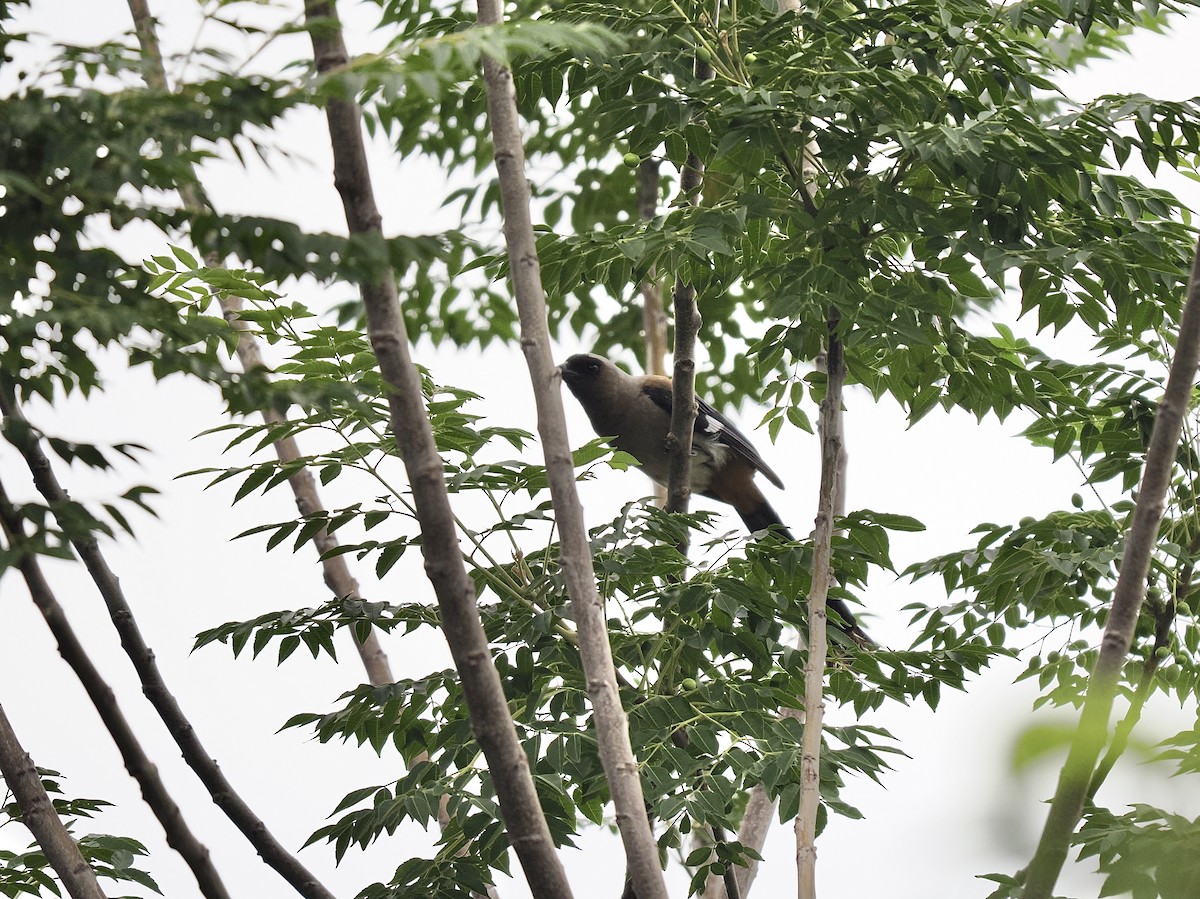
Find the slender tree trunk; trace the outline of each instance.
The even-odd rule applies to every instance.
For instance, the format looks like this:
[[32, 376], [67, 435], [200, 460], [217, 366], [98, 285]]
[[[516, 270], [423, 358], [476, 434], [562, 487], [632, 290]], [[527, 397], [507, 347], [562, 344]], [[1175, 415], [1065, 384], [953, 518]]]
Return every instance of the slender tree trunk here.
[[1070, 841], [1082, 814], [1084, 803], [1100, 751], [1106, 740], [1110, 714], [1124, 661], [1131, 645], [1146, 587], [1146, 580], [1163, 513], [1184, 418], [1187, 413], [1200, 359], [1200, 248], [1198, 244], [1188, 284], [1175, 349], [1164, 394], [1159, 405], [1145, 459], [1144, 471], [1097, 660], [1089, 679], [1081, 713], [1036, 852], [1027, 870], [1023, 899], [1050, 899], [1066, 858]]
[[822, 459], [818, 509], [815, 524], [811, 585], [808, 600], [808, 652], [805, 670], [805, 723], [802, 740], [801, 783], [799, 810], [795, 825], [797, 852], [799, 899], [816, 899], [816, 824], [820, 801], [820, 760], [824, 703], [824, 686], [827, 649], [827, 599], [832, 580], [831, 548], [835, 516], [838, 504], [842, 446], [839, 415], [845, 372], [841, 339], [837, 332], [840, 315], [831, 309], [828, 321], [826, 362], [827, 374], [826, 394], [820, 412]]
[[[522, 866], [533, 895], [539, 899], [568, 899], [572, 893], [554, 845], [481, 623], [472, 580], [466, 571], [443, 474], [443, 464], [435, 445], [418, 372], [411, 358], [393, 273], [383, 267], [359, 285], [368, 324], [368, 333], [384, 381], [390, 388], [388, 400], [397, 449], [408, 473], [421, 532], [426, 572], [437, 596], [442, 627], [453, 656], [468, 706], [472, 730], [488, 764], [508, 837]], [[373, 193], [362, 132], [361, 113], [356, 103], [331, 97], [326, 104], [326, 116], [334, 157], [334, 183], [341, 197], [350, 234], [382, 244], [381, 218]], [[349, 60], [333, 2], [306, 1], [305, 8], [317, 71], [324, 75], [347, 65]]]
[[[774, 817], [775, 805], [761, 785], [751, 790], [738, 837], [740, 844], [761, 853]], [[813, 205], [818, 167], [818, 148], [815, 140], [810, 140], [802, 147], [797, 188], [799, 200], [815, 212]], [[843, 515], [845, 511], [846, 470], [848, 459], [843, 443], [839, 450], [839, 471], [835, 515]], [[739, 883], [743, 897], [749, 894], [760, 863], [752, 858], [744, 869], [739, 869]], [[797, 12], [802, 8], [801, 0], [776, 0], [779, 12]], [[721, 887], [706, 891], [707, 899], [727, 899]], [[782, 713], [804, 720], [804, 710], [787, 709]], [[840, 404], [837, 410], [836, 430], [839, 435], [843, 434], [841, 422], [842, 414]], [[803, 132], [806, 123], [798, 122], [792, 131]], [[802, 646], [803, 640], [798, 638], [798, 644]]]
[[[320, 554], [324, 583], [336, 598], [353, 601], [362, 599], [358, 582], [351, 572], [344, 554], [333, 553], [339, 546], [338, 540], [323, 526], [314, 537], [314, 544]], [[258, 341], [238, 316], [241, 306], [240, 298], [226, 296], [221, 298], [221, 307], [226, 318], [238, 332], [237, 352], [244, 372], [264, 368]], [[352, 636], [371, 685], [380, 686], [392, 683], [394, 679], [388, 656], [381, 646], [377, 632], [373, 630], [362, 640], [356, 632]], [[288, 478], [298, 510], [303, 517], [324, 517], [328, 510], [322, 500], [312, 470], [303, 466]], [[287, 436], [272, 442], [278, 459], [285, 465], [301, 459], [301, 452], [295, 437]], [[263, 419], [270, 424], [283, 423], [287, 418], [270, 408], [262, 410]]]
[[[627, 717], [622, 706], [607, 631], [607, 617], [596, 584], [590, 546], [578, 495], [556, 368], [550, 347], [543, 288], [530, 213], [524, 154], [511, 72], [497, 61], [485, 56], [483, 63], [489, 117], [501, 194], [510, 273], [522, 328], [522, 346], [529, 367], [555, 517], [561, 537], [561, 559], [576, 626], [589, 699], [592, 706], [600, 757], [610, 791], [637, 899], [666, 899], [666, 890], [657, 849], [646, 810], [638, 766], [630, 742]], [[497, 25], [503, 20], [500, 0], [478, 0], [478, 16], [481, 25]]]

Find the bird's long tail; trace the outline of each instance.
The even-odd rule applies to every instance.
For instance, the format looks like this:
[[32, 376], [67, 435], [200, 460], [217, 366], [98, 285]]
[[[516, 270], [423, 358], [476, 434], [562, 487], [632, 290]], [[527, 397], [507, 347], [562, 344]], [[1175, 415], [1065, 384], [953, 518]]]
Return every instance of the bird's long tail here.
[[[774, 527], [784, 537], [789, 540], [795, 539], [778, 514], [764, 498], [749, 509], [736, 509], [751, 533]], [[837, 598], [829, 598], [827, 602], [827, 609], [834, 613], [830, 618], [830, 622], [859, 646], [873, 645], [873, 641], [857, 623], [854, 616], [845, 602]]]

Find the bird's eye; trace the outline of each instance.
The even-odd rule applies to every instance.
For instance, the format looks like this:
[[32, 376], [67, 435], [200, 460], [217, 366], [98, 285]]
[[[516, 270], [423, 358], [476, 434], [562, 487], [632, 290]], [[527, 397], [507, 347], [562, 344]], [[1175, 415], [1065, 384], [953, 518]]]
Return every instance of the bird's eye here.
[[589, 361], [587, 368], [589, 372], [593, 374], [599, 372], [600, 366], [598, 362], [594, 360]]

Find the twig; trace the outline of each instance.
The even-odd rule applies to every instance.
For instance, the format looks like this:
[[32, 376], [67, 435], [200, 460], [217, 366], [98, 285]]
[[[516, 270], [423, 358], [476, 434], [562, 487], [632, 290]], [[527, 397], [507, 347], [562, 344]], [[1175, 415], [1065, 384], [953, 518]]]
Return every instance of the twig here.
[[[577, 491], [558, 378], [550, 347], [544, 296], [531, 218], [524, 156], [511, 71], [487, 55], [482, 62], [501, 198], [511, 278], [521, 324], [523, 349], [530, 372], [556, 523], [560, 532], [562, 566], [576, 626], [589, 699], [592, 706], [600, 758], [610, 791], [637, 899], [666, 899], [667, 895], [657, 849], [645, 807], [638, 766], [630, 742], [627, 717], [621, 703], [609, 641], [603, 601], [597, 589], [590, 546]], [[503, 15], [499, 0], [479, 0], [477, 17], [481, 25], [499, 25]]]
[[841, 338], [837, 331], [841, 314], [831, 308], [827, 322], [826, 391], [820, 410], [822, 458], [818, 511], [815, 522], [811, 584], [808, 600], [808, 651], [805, 672], [805, 724], [802, 737], [801, 786], [798, 815], [795, 826], [797, 849], [799, 899], [816, 899], [816, 824], [820, 801], [820, 758], [824, 704], [823, 698], [827, 647], [827, 618], [826, 603], [832, 580], [831, 549], [835, 515], [838, 503], [842, 441], [839, 412], [845, 375]]
[[31, 832], [72, 899], [105, 899], [94, 871], [84, 858], [76, 843], [57, 814], [30, 757], [23, 749], [1, 705], [0, 708], [0, 772], [12, 793], [21, 811], [21, 821]]
[[[170, 89], [156, 33], [155, 21], [150, 12], [148, 0], [127, 0], [145, 62], [144, 76], [148, 86], [165, 92]], [[344, 555], [332, 553], [339, 546], [336, 539], [324, 527], [314, 536], [314, 544], [320, 554], [324, 580], [331, 592], [340, 599], [361, 600], [357, 581], [351, 573]], [[241, 308], [240, 298], [222, 294], [218, 299], [225, 318], [238, 334], [237, 353], [244, 372], [265, 369], [257, 339], [238, 315]], [[372, 685], [380, 686], [394, 681], [388, 659], [374, 630], [360, 641], [357, 631], [352, 629], [354, 642]], [[306, 467], [300, 467], [288, 478], [301, 516], [324, 516], [327, 510], [322, 501], [311, 471]], [[180, 184], [180, 193], [185, 209], [196, 212], [211, 208], [193, 181]], [[297, 441], [291, 435], [273, 442], [277, 457], [285, 465], [296, 462], [301, 456]], [[284, 422], [285, 417], [269, 407], [262, 410], [263, 420], [272, 425]], [[208, 264], [215, 268], [221, 261], [209, 253]]]
[[[359, 284], [368, 324], [368, 334], [384, 382], [388, 385], [392, 430], [411, 485], [421, 531], [425, 569], [437, 597], [442, 628], [453, 657], [466, 699], [472, 730], [488, 764], [508, 836], [535, 897], [570, 897], [571, 891], [553, 842], [482, 626], [473, 583], [464, 565], [443, 474], [443, 463], [437, 451], [417, 369], [412, 361], [393, 272], [385, 265]], [[342, 200], [350, 233], [382, 245], [381, 217], [373, 193], [362, 130], [361, 112], [356, 102], [330, 97], [326, 102], [326, 114], [334, 158], [334, 182]], [[307, 0], [305, 10], [317, 71], [323, 75], [347, 65], [348, 55], [333, 2]]]
[[1175, 454], [1200, 360], [1200, 247], [1199, 243], [1190, 274], [1173, 360], [1146, 454], [1143, 475], [1097, 660], [1090, 677], [1078, 725], [1035, 853], [1027, 871], [1023, 899], [1050, 899], [1066, 858], [1070, 840], [1078, 823], [1099, 752], [1103, 746], [1120, 673], [1131, 644], [1145, 592], [1146, 580], [1171, 478]]
[[[163, 680], [153, 653], [146, 643], [118, 580], [100, 550], [96, 538], [90, 534], [70, 540], [105, 602], [123, 648], [137, 671], [144, 693], [166, 725], [186, 761], [208, 790], [214, 802], [242, 832], [265, 862], [307, 899], [333, 899], [333, 895], [293, 856], [283, 847], [235, 790], [201, 742], [194, 728]], [[32, 474], [37, 489], [52, 509], [71, 501], [58, 481], [37, 437], [24, 417], [13, 394], [0, 389], [0, 410], [5, 420], [4, 434], [24, 458]]]
[[57, 600], [25, 535], [22, 521], [0, 483], [0, 523], [11, 550], [18, 553], [17, 567], [21, 572], [31, 596], [57, 643], [59, 652], [82, 684], [121, 755], [126, 769], [139, 785], [144, 799], [163, 828], [168, 845], [177, 851], [191, 870], [203, 895], [209, 899], [229, 899], [229, 894], [212, 862], [209, 851], [190, 830], [178, 806], [162, 781], [157, 768], [145, 752], [120, 708], [113, 691], [91, 660]]

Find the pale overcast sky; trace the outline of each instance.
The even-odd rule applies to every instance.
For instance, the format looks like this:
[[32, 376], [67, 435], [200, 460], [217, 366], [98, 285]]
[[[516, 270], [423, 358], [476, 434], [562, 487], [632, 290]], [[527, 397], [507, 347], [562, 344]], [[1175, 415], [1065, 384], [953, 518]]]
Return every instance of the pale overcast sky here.
[[[252, 525], [294, 517], [287, 491], [249, 498], [230, 510], [231, 486], [204, 490], [201, 478], [174, 479], [186, 470], [239, 462], [240, 455], [221, 456], [222, 439], [195, 435], [223, 421], [214, 392], [176, 377], [162, 384], [110, 363], [105, 395], [29, 410], [30, 418], [52, 433], [98, 443], [136, 440], [153, 450], [145, 465], [102, 477], [60, 467], [60, 478], [79, 500], [108, 498], [139, 482], [158, 487], [160, 521], [137, 516], [138, 537], [105, 547], [169, 683], [224, 771], [287, 847], [298, 848], [348, 790], [398, 777], [398, 755], [317, 743], [300, 731], [275, 732], [296, 712], [327, 710], [363, 676], [347, 640], [340, 665], [294, 656], [283, 667], [234, 659], [220, 646], [188, 654], [195, 634], [220, 622], [324, 602], [325, 591], [312, 553], [262, 552], [264, 538], [230, 539]], [[1014, 775], [1010, 763], [1013, 740], [1024, 724], [1062, 719], [1029, 713], [1034, 692], [1028, 683], [1012, 684], [1020, 665], [998, 665], [962, 694], [946, 695], [936, 714], [921, 706], [889, 709], [869, 720], [895, 734], [911, 758], [898, 758], [885, 784], [851, 783], [846, 796], [866, 813], [865, 821], [834, 819], [820, 842], [819, 878], [825, 896], [886, 895], [900, 899], [986, 896], [991, 887], [974, 876], [992, 871], [1011, 873], [1028, 860], [1056, 774], [1054, 766]], [[1021, 419], [978, 424], [967, 414], [931, 414], [910, 431], [897, 407], [853, 390], [848, 398], [849, 506], [915, 515], [929, 526], [927, 534], [896, 536], [897, 561], [905, 563], [967, 545], [971, 526], [1066, 508], [1081, 479], [1076, 469], [1019, 439]], [[65, 772], [67, 794], [113, 801], [92, 829], [137, 837], [152, 849], [151, 870], [169, 898], [198, 895], [189, 872], [167, 847], [82, 691], [57, 653], [18, 576], [0, 579], [0, 701], [37, 764]], [[286, 889], [210, 803], [144, 700], [97, 596], [79, 566], [44, 561], [53, 585], [197, 832], [236, 896], [285, 895]], [[301, 159], [243, 171], [237, 162], [216, 162], [205, 168], [206, 187], [220, 210], [290, 217], [314, 229], [342, 230], [342, 209], [333, 187], [323, 118], [312, 112], [291, 116], [278, 141], [298, 150]], [[1191, 95], [1200, 27], [1194, 18], [1165, 36], [1140, 35], [1131, 58], [1106, 61], [1071, 87], [1074, 96], [1137, 91], [1172, 100]], [[418, 353], [437, 379], [483, 393], [480, 410], [494, 420], [534, 430], [532, 404], [519, 351], [434, 352], [425, 344]], [[424, 232], [457, 224], [439, 205], [444, 179], [431, 162], [396, 162], [379, 147], [373, 172], [388, 231]], [[88, 43], [115, 36], [129, 26], [126, 5], [115, 1], [39, 0], [17, 23], [63, 43]], [[363, 853], [353, 850], [338, 868], [324, 844], [305, 849], [300, 856], [337, 894], [350, 897], [433, 839], [411, 828]], [[800, 529], [812, 518], [816, 492], [817, 448], [809, 434], [787, 434], [773, 446], [762, 432], [754, 438], [773, 468], [795, 472], [774, 505]], [[592, 829], [564, 859], [579, 899], [616, 899], [623, 871], [615, 837]], [[1198, 791], [1192, 779], [1164, 784], [1165, 772], [1125, 761], [1104, 793], [1113, 808], [1135, 798], [1194, 813]], [[913, 587], [880, 579], [871, 599], [870, 631], [885, 644], [908, 645], [906, 602], [938, 599], [935, 580]], [[639, 475], [614, 473], [581, 487], [590, 523], [606, 520], [628, 499], [649, 491]], [[782, 896], [794, 891], [792, 828], [776, 825], [754, 895]], [[399, 602], [431, 595], [415, 559], [408, 559], [381, 584], [361, 565], [355, 572], [367, 597]], [[450, 663], [444, 648], [427, 633], [413, 640], [384, 639], [398, 677]], [[184, 0], [154, 3], [168, 49], [178, 51], [196, 40], [193, 6]], [[0, 467], [7, 488], [29, 498], [28, 477], [12, 448], [0, 444]], [[120, 235], [116, 241], [131, 260], [164, 251], [157, 237], [144, 231]], [[371, 484], [346, 478], [325, 491], [330, 506], [373, 497]], [[364, 30], [369, 17], [341, 4], [352, 25], [351, 50], [371, 50], [387, 38]], [[1167, 721], [1191, 717], [1159, 698], [1145, 734], [1166, 733]], [[345, 285], [323, 292], [302, 284], [295, 295], [320, 306], [350, 296]], [[580, 411], [568, 400], [573, 440], [580, 444], [592, 436]], [[304, 37], [282, 42], [275, 60], [307, 52]], [[23, 849], [23, 833], [0, 829], [0, 849]], [[1076, 895], [1096, 894], [1094, 881], [1073, 875]], [[1057, 352], [1078, 355], [1088, 348], [1067, 336]], [[527, 895], [520, 882], [501, 887], [505, 898]], [[672, 894], [683, 896], [687, 885], [676, 868]], [[750, 428], [761, 416], [748, 408], [740, 418]], [[11, 65], [0, 74], [3, 90], [12, 88]]]

